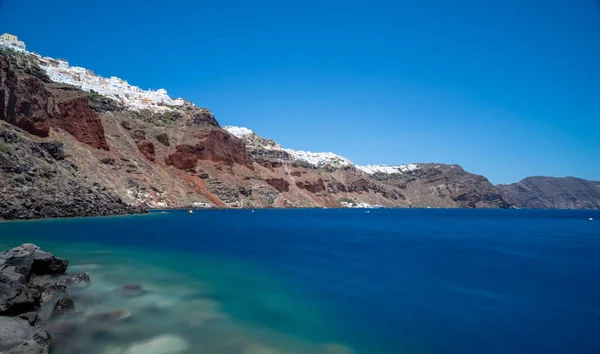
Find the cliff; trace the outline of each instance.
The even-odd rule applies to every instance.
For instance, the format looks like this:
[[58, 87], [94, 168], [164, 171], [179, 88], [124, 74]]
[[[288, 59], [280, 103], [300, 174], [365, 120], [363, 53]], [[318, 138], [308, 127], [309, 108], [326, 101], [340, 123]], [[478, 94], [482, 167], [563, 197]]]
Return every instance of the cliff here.
[[147, 109], [138, 102], [120, 101], [64, 83], [53, 82], [40, 66], [36, 56], [2, 50], [0, 54], [0, 118], [2, 122], [0, 140], [0, 160], [2, 164], [0, 200], [0, 218], [30, 218], [56, 216], [117, 214], [137, 211], [141, 208], [205, 207], [236, 208], [332, 207], [378, 205], [388, 207], [507, 207], [511, 204], [483, 177], [471, 174], [456, 165], [424, 164], [379, 167], [373, 166], [357, 166], [347, 159], [332, 153], [317, 153], [287, 149], [244, 128], [232, 127], [222, 128], [209, 110], [188, 104], [177, 106], [160, 106]]
[[515, 205], [521, 208], [546, 208], [569, 209], [600, 209], [600, 181], [588, 181], [583, 179], [572, 177], [561, 178], [549, 177], [528, 177], [518, 183], [502, 185], [497, 186], [506, 197], [514, 201]]
[[457, 165], [435, 164], [414, 164], [401, 166], [394, 172], [372, 172], [372, 178], [400, 189], [408, 200], [417, 206], [433, 206], [449, 208], [509, 208], [511, 204], [508, 199], [504, 198], [499, 190], [488, 181], [485, 177], [467, 172], [461, 167]]

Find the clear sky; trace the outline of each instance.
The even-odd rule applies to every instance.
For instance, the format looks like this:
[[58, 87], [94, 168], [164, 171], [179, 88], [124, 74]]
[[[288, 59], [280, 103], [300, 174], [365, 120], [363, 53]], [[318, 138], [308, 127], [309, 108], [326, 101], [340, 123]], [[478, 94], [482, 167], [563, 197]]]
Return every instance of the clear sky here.
[[600, 181], [600, 2], [596, 0], [501, 0], [337, 1], [317, 0], [292, 1], [98, 0], [0, 0], [0, 31], [18, 35], [33, 52], [69, 60], [73, 65], [84, 66], [103, 76], [118, 76], [143, 88], [166, 88], [171, 96], [182, 97], [212, 110], [221, 124], [245, 126], [290, 148], [334, 152], [361, 164], [394, 164], [416, 162], [458, 163], [471, 172], [483, 174], [494, 183], [512, 183], [530, 175], [575, 176]]

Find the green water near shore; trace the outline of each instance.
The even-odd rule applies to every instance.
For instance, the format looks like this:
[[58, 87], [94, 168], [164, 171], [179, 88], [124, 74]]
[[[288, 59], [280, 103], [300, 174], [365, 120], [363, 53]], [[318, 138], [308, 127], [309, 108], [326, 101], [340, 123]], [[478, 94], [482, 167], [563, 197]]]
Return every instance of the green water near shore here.
[[[70, 260], [69, 273], [88, 273], [92, 281], [91, 286], [82, 290], [74, 290], [69, 295], [75, 302], [76, 314], [62, 319], [43, 321], [49, 332], [56, 332], [57, 354], [91, 353], [124, 354], [149, 353], [231, 353], [254, 354], [289, 353], [324, 353], [339, 354], [352, 352], [349, 348], [336, 342], [334, 331], [327, 324], [327, 313], [305, 293], [249, 265], [229, 259], [193, 254], [159, 252], [143, 249], [97, 244], [68, 244], [33, 239], [43, 249]], [[145, 291], [142, 295], [131, 297], [124, 296], [118, 289], [127, 284], [140, 284]], [[108, 313], [117, 313], [126, 318], [97, 320], [96, 316]], [[8, 249], [17, 245], [4, 236], [0, 243], [0, 249]], [[44, 306], [42, 316], [49, 316], [53, 301]]]

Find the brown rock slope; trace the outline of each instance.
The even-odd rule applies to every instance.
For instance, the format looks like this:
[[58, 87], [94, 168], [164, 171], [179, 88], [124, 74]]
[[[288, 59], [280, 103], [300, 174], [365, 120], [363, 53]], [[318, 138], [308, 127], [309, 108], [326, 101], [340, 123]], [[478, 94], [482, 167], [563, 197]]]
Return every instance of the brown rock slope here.
[[[433, 167], [429, 165], [413, 174], [384, 175], [369, 175], [352, 167], [314, 166], [302, 161], [296, 161], [281, 149], [265, 149], [263, 144], [277, 144], [255, 135], [241, 140], [223, 130], [209, 110], [188, 105], [180, 108], [163, 107], [161, 112], [127, 110], [110, 99], [69, 86], [52, 83], [37, 66], [35, 58], [13, 53], [0, 52], [0, 119], [6, 132], [20, 137], [0, 139], [0, 148], [5, 150], [5, 166], [15, 150], [23, 151], [23, 156], [17, 160], [39, 170], [47, 164], [60, 167], [53, 178], [42, 177], [36, 172], [28, 176], [25, 171], [0, 173], [1, 191], [0, 212], [19, 217], [63, 216], [57, 211], [62, 208], [69, 210], [66, 215], [91, 215], [130, 212], [118, 199], [130, 205], [161, 208], [198, 206], [266, 208], [275, 207], [341, 207], [340, 201], [360, 202], [391, 207], [505, 207], [509, 205], [485, 178], [470, 174], [456, 166]], [[64, 152], [60, 162], [36, 151], [36, 145], [58, 142]], [[104, 208], [84, 202], [87, 198], [101, 198]], [[19, 174], [39, 192], [23, 189]], [[51, 209], [43, 206], [58, 202]], [[68, 191], [69, 196], [65, 198], [61, 191]], [[64, 204], [74, 205], [70, 210]]]
[[546, 208], [569, 209], [600, 209], [600, 181], [590, 181], [573, 177], [558, 178], [550, 177], [528, 177], [517, 183], [505, 185], [499, 185], [498, 188], [520, 208]]
[[501, 192], [484, 177], [467, 172], [458, 165], [434, 164], [418, 164], [419, 168], [415, 170], [396, 174], [374, 174], [373, 178], [382, 182], [399, 188], [404, 196], [410, 201], [412, 206], [417, 207], [471, 208], [507, 208], [511, 206], [510, 202], [502, 196]]
[[87, 98], [83, 92], [68, 86], [52, 83], [41, 69], [29, 60], [26, 56], [2, 50], [0, 54], [0, 119], [18, 127], [34, 135], [47, 138], [51, 129], [62, 129], [66, 131], [79, 141], [95, 148], [109, 150], [104, 134], [102, 123], [98, 114], [90, 108]]

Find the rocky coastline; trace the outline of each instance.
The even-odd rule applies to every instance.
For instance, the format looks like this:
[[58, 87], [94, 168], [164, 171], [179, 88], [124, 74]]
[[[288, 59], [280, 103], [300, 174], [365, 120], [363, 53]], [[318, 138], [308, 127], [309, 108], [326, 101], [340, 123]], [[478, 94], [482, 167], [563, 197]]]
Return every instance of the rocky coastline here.
[[[69, 343], [70, 337], [76, 334], [78, 326], [85, 325], [89, 326], [101, 324], [108, 325], [112, 322], [121, 321], [130, 315], [125, 311], [117, 311], [97, 314], [85, 318], [86, 323], [82, 323], [80, 304], [85, 289], [92, 283], [87, 273], [67, 273], [69, 261], [42, 250], [34, 244], [24, 244], [10, 250], [0, 253], [0, 354], [45, 354], [53, 352], [67, 353], [70, 349]], [[115, 290], [125, 297], [136, 296], [144, 291], [140, 285], [130, 284]]]

